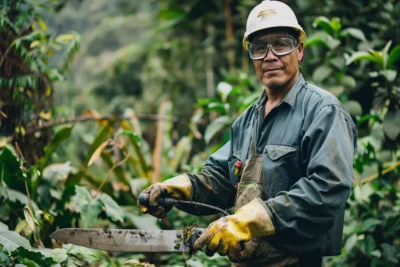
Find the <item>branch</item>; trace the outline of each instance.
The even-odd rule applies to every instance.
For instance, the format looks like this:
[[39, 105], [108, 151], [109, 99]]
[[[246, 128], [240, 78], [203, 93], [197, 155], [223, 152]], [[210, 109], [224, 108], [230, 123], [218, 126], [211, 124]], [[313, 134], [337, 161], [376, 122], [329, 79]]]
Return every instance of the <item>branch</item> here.
[[[67, 124], [72, 123], [92, 121], [103, 121], [101, 120], [114, 121], [131, 120], [132, 118], [131, 117], [127, 117], [115, 115], [111, 116], [103, 116], [99, 117], [89, 116], [84, 116], [73, 118], [66, 119], [62, 119], [58, 121], [47, 122], [37, 127], [31, 126], [32, 127], [27, 127], [26, 132], [30, 133], [43, 130], [44, 129], [51, 128], [55, 126]], [[158, 121], [161, 120], [177, 122], [175, 121], [179, 120], [175, 117], [170, 117], [160, 116], [152, 114], [149, 114], [145, 115], [136, 115], [137, 118], [141, 120], [154, 120]]]

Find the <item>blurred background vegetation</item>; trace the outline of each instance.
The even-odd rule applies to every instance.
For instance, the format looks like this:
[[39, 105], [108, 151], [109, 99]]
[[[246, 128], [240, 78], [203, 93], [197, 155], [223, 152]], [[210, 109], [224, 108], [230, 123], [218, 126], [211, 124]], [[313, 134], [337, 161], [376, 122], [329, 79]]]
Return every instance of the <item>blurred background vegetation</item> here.
[[[57, 243], [49, 238], [50, 233], [63, 227], [88, 227], [176, 229], [196, 223], [203, 227], [219, 216], [194, 217], [174, 209], [162, 220], [140, 215], [136, 203], [137, 194], [151, 183], [162, 181], [179, 173], [199, 171], [207, 157], [229, 139], [229, 124], [258, 97], [263, 88], [256, 79], [251, 60], [241, 46], [247, 15], [259, 0], [195, 0], [191, 1], [165, 0], [132, 1], [126, 0], [0, 0], [0, 266], [152, 266], [230, 266], [225, 257], [207, 258], [202, 252], [193, 258], [180, 254], [144, 254], [110, 253]], [[354, 164], [354, 187], [347, 205], [342, 255], [324, 259], [324, 266], [399, 266], [400, 252], [400, 109], [400, 49], [399, 2], [394, 0], [381, 1], [303, 0], [289, 2], [308, 36], [305, 42], [305, 58], [301, 66], [307, 80], [335, 94], [350, 111], [359, 130], [358, 149]]]

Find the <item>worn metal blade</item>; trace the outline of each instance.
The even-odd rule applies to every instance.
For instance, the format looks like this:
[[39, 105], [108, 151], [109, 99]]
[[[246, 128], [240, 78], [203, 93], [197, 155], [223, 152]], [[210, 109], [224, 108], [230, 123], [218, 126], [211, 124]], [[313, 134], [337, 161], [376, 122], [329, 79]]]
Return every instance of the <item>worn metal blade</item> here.
[[64, 228], [66, 229], [61, 229], [51, 234], [51, 237], [60, 241], [86, 247], [110, 251], [129, 252], [187, 252], [191, 248], [184, 243], [184, 235], [182, 230], [134, 230], [112, 229], [80, 228]]

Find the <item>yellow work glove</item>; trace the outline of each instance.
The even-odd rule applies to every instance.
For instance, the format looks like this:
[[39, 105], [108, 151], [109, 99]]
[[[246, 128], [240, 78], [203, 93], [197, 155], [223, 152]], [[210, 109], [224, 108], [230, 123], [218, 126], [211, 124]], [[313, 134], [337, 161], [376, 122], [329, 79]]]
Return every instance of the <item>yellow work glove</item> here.
[[256, 237], [270, 235], [276, 233], [265, 203], [260, 198], [256, 198], [236, 211], [235, 214], [223, 217], [212, 223], [198, 239], [193, 246], [197, 249], [200, 249], [206, 246], [206, 254], [211, 257], [216, 251], [222, 256], [228, 255], [230, 259], [236, 257], [234, 256], [244, 249], [244, 243]]
[[147, 213], [159, 218], [163, 217], [165, 213], [169, 212], [172, 207], [165, 207], [158, 205], [158, 200], [161, 198], [173, 198], [177, 200], [190, 200], [192, 192], [192, 185], [188, 176], [184, 175], [180, 175], [165, 181], [161, 183], [156, 183], [147, 188], [140, 193], [140, 195], [145, 194], [149, 194], [149, 202], [146, 206], [139, 204], [140, 209], [142, 213], [147, 214]]

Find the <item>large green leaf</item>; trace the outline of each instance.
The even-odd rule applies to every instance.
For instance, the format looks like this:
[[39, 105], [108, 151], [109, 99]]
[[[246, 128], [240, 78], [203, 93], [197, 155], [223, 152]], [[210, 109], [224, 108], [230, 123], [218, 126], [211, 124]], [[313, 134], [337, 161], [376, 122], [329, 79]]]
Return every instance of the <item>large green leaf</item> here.
[[38, 170], [41, 171], [46, 167], [51, 156], [59, 145], [66, 140], [71, 136], [72, 129], [73, 127], [71, 126], [69, 127], [63, 127], [57, 131], [51, 143], [49, 144], [44, 148], [44, 152], [45, 152], [43, 157], [39, 159], [38, 164]]
[[67, 260], [68, 257], [67, 250], [63, 248], [55, 248], [57, 249], [53, 249], [50, 255], [55, 262], [60, 263], [61, 263]]
[[88, 164], [94, 153], [100, 145], [106, 141], [109, 137], [111, 132], [111, 128], [108, 122], [107, 125], [102, 128], [97, 134], [94, 140], [90, 146], [89, 150], [87, 154], [87, 157], [84, 163], [84, 168], [85, 170], [88, 166]]
[[221, 97], [222, 101], [225, 103], [229, 95], [232, 91], [232, 85], [226, 82], [220, 82], [217, 86], [217, 91]]
[[387, 66], [385, 67], [389, 68], [393, 66], [399, 59], [400, 61], [400, 45], [398, 45], [393, 49], [392, 49], [388, 57], [387, 64]]
[[230, 125], [231, 125], [232, 121], [230, 117], [226, 116], [221, 116], [216, 119], [210, 124], [208, 126], [205, 132], [204, 138], [206, 143], [209, 143], [212, 138], [220, 131]]
[[102, 210], [102, 206], [99, 202], [95, 201], [92, 202], [82, 207], [80, 215], [81, 215], [82, 225], [85, 227], [91, 227], [95, 226], [98, 216], [101, 212]]
[[25, 191], [23, 173], [20, 167], [20, 164], [15, 155], [7, 148], [3, 147], [0, 151], [0, 183], [2, 179], [10, 188], [15, 189], [21, 191]]
[[361, 116], [362, 114], [362, 108], [359, 102], [351, 100], [343, 103], [344, 105], [352, 116]]
[[392, 140], [397, 140], [395, 139], [399, 136], [400, 130], [400, 110], [397, 110], [393, 111], [388, 111], [385, 117], [383, 122], [384, 130], [388, 137]]
[[342, 36], [351, 36], [360, 40], [364, 42], [366, 42], [367, 41], [364, 34], [360, 29], [354, 28], [345, 28], [341, 33]]
[[34, 210], [38, 210], [38, 207], [36, 203], [31, 200], [29, 200], [27, 196], [24, 194], [15, 190], [11, 189], [6, 187], [0, 186], [0, 199], [3, 198], [7, 200], [8, 201], [15, 203], [20, 203], [24, 206], [31, 204], [34, 209]]
[[356, 51], [358, 52], [354, 52], [346, 61], [346, 65], [350, 65], [351, 63], [363, 60], [365, 60], [377, 63], [380, 65], [383, 65], [383, 57], [381, 56], [377, 53], [361, 51]]
[[28, 240], [23, 237], [17, 233], [13, 231], [6, 231], [2, 230], [1, 232], [0, 230], [0, 244], [9, 252], [15, 251], [18, 247], [22, 247], [26, 249], [31, 250], [32, 248]]
[[23, 258], [38, 264], [38, 266], [51, 266], [51, 265], [56, 263], [51, 257], [47, 257], [42, 254], [42, 253], [29, 250], [23, 247], [18, 247], [17, 249], [13, 251], [11, 255], [15, 257]]
[[63, 246], [67, 251], [68, 255], [70, 255], [78, 257], [88, 262], [89, 263], [91, 263], [100, 259], [101, 258], [97, 255], [95, 250], [92, 250], [84, 247], [72, 245], [68, 244]]
[[323, 16], [320, 16], [316, 18], [313, 23], [313, 27], [319, 27], [321, 28], [330, 35], [332, 36], [334, 34], [334, 30], [331, 24], [331, 21], [327, 18]]
[[333, 71], [333, 70], [330, 66], [326, 65], [322, 65], [315, 69], [315, 70], [313, 73], [312, 78], [314, 81], [319, 83], [324, 81], [326, 78], [330, 77]]
[[89, 192], [85, 187], [79, 186], [75, 186], [75, 195], [72, 197], [71, 202], [79, 211], [81, 211], [83, 207], [92, 201], [92, 198]]
[[109, 217], [114, 221], [118, 221], [123, 222], [124, 218], [124, 213], [122, 209], [110, 196], [106, 194], [102, 194], [99, 199], [99, 202], [103, 204], [105, 208], [105, 211], [108, 217]]

